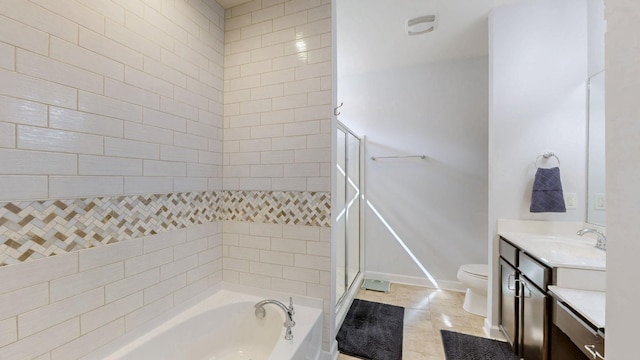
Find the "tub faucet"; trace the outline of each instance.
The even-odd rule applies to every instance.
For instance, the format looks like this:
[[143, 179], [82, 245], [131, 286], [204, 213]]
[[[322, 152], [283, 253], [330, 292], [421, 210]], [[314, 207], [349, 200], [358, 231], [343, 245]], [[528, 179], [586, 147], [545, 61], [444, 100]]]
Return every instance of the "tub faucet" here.
[[291, 329], [295, 325], [295, 321], [293, 320], [293, 316], [295, 313], [291, 296], [289, 299], [289, 305], [288, 307], [281, 302], [277, 300], [271, 299], [263, 300], [254, 305], [255, 309], [255, 313], [256, 317], [260, 318], [264, 318], [265, 312], [264, 305], [268, 304], [272, 304], [276, 305], [282, 309], [285, 313], [286, 320], [283, 324], [286, 328], [285, 340], [293, 340], [293, 335]]
[[606, 236], [601, 232], [595, 229], [591, 228], [585, 228], [578, 231], [576, 234], [581, 236], [587, 233], [593, 233], [597, 235], [597, 241], [595, 247], [601, 250], [606, 251]]

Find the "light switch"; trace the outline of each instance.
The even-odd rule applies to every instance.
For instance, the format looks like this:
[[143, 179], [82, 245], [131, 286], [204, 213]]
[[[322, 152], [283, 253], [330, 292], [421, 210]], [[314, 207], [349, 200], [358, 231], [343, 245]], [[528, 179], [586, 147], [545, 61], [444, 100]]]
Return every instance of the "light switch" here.
[[564, 193], [565, 201], [565, 205], [567, 209], [576, 209], [577, 207], [577, 194], [575, 193]]
[[599, 210], [605, 210], [606, 208], [606, 195], [603, 193], [596, 193], [595, 196], [595, 204], [594, 209]]

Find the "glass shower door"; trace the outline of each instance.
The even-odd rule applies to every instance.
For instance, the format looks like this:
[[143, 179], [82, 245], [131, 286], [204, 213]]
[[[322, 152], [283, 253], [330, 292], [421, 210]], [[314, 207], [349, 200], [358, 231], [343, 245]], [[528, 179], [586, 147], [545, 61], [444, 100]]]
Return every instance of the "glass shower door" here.
[[352, 284], [359, 272], [360, 266], [360, 170], [359, 166], [360, 162], [360, 140], [350, 133], [347, 133], [346, 150], [347, 181], [345, 194], [346, 200], [346, 256], [346, 275], [345, 280], [347, 288]]
[[336, 298], [339, 303], [360, 272], [360, 200], [361, 196], [360, 183], [360, 139], [339, 123], [337, 131], [336, 174], [337, 188], [336, 195], [336, 229], [335, 233], [336, 247]]
[[345, 282], [346, 266], [346, 229], [345, 202], [346, 166], [346, 132], [338, 127], [337, 136], [337, 141], [336, 182], [337, 180], [336, 195], [337, 210], [335, 238], [336, 236], [336, 298], [339, 302], [348, 288]]

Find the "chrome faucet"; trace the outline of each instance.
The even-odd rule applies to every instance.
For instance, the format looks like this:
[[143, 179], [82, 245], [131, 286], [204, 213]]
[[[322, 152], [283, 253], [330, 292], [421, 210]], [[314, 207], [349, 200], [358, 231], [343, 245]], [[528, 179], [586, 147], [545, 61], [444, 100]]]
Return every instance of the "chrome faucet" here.
[[597, 241], [595, 247], [601, 250], [606, 251], [606, 236], [601, 232], [595, 229], [591, 228], [585, 228], [578, 231], [577, 230], [577, 235], [583, 236], [584, 234], [589, 233], [593, 233], [597, 235]]
[[293, 320], [293, 316], [295, 313], [291, 296], [289, 299], [289, 305], [288, 307], [281, 302], [277, 300], [269, 299], [260, 301], [254, 305], [255, 309], [255, 314], [257, 318], [261, 319], [265, 317], [265, 312], [264, 305], [269, 304], [277, 305], [279, 307], [285, 312], [286, 321], [283, 324], [286, 328], [285, 340], [293, 340], [293, 335], [291, 329], [295, 325], [295, 321]]

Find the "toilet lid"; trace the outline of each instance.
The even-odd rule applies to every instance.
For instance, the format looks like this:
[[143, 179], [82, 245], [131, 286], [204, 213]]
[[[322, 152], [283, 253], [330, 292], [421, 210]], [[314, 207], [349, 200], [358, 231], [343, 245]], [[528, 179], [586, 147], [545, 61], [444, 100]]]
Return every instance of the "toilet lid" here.
[[467, 264], [461, 266], [461, 270], [467, 273], [480, 277], [488, 277], [488, 265], [486, 264]]

